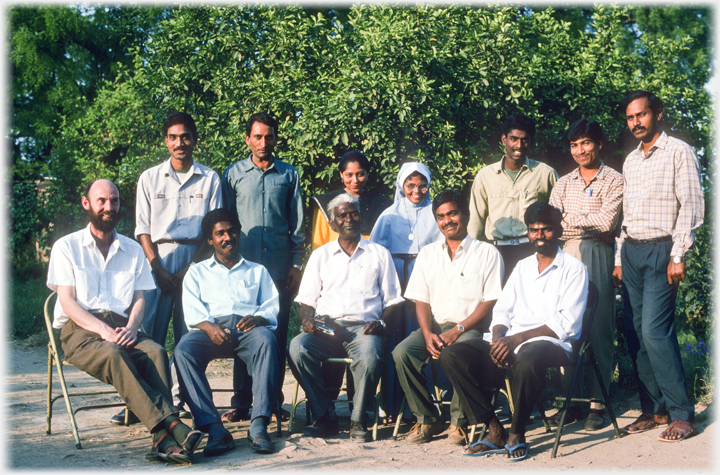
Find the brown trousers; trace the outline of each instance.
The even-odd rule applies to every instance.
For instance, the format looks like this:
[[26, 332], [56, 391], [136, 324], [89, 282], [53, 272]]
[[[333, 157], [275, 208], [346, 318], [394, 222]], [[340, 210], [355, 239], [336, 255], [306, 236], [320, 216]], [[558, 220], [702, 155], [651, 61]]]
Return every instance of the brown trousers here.
[[[150, 432], [174, 412], [171, 403], [171, 381], [168, 358], [165, 349], [156, 343], [146, 334], [139, 332], [137, 343], [133, 348], [127, 349], [103, 339], [96, 333], [85, 330], [70, 319], [61, 329], [61, 341], [66, 361], [101, 381], [113, 385], [123, 400]], [[125, 326], [127, 319], [117, 314], [92, 314], [114, 327]]]

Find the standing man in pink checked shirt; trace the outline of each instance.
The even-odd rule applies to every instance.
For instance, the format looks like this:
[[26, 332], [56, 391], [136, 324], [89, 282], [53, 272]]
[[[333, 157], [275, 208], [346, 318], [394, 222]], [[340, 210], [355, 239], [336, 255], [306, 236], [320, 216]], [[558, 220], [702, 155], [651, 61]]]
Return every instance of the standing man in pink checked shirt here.
[[[580, 260], [586, 266], [590, 279], [599, 290], [598, 304], [590, 335], [590, 339], [602, 376], [605, 387], [609, 388], [613, 366], [615, 305], [612, 275], [614, 268], [615, 240], [620, 222], [623, 190], [623, 176], [604, 164], [599, 157], [603, 142], [603, 132], [598, 122], [582, 119], [569, 126], [564, 138], [578, 167], [558, 180], [552, 190], [549, 203], [560, 210], [563, 216], [562, 222], [564, 246], [563, 251]], [[584, 427], [587, 432], [601, 429], [604, 424], [604, 408], [601, 402], [592, 402]], [[588, 375], [587, 386], [590, 399], [602, 400], [602, 392], [594, 375]], [[583, 415], [579, 406], [571, 406], [565, 420], [565, 425], [581, 419]], [[569, 388], [571, 376], [568, 372], [562, 382]], [[559, 414], [549, 424], [558, 426]]]

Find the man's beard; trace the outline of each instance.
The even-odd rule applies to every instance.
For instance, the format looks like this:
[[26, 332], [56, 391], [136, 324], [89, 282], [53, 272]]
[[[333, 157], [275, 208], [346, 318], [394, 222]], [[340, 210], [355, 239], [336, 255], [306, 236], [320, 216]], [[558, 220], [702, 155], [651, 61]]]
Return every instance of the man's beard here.
[[[113, 230], [117, 224], [119, 220], [120, 216], [120, 212], [110, 211], [104, 211], [99, 213], [95, 213], [91, 208], [89, 212], [91, 222], [94, 228], [102, 232], [109, 232]], [[108, 216], [112, 219], [107, 220], [103, 220], [103, 216]]]
[[533, 242], [536, 252], [542, 255], [551, 257], [555, 255], [557, 249], [557, 245], [554, 246], [552, 242], [545, 240], [541, 240], [546, 244], [542, 246], [537, 246], [537, 240]]

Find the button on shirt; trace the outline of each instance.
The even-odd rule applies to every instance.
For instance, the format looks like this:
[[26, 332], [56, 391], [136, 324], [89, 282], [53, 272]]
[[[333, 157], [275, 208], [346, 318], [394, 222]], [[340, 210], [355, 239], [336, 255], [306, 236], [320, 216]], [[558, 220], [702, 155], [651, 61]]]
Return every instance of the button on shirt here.
[[277, 315], [279, 311], [279, 300], [278, 293], [268, 272], [262, 265], [247, 261], [243, 258], [231, 269], [218, 262], [215, 255], [201, 262], [191, 265], [184, 279], [182, 298], [185, 322], [190, 330], [197, 330], [196, 326], [203, 321], [217, 323], [215, 318], [233, 315], [243, 317], [247, 315], [264, 317], [269, 323], [268, 328], [274, 330], [277, 325]]
[[301, 265], [304, 254], [303, 204], [298, 173], [294, 167], [277, 159], [264, 171], [258, 167], [249, 158], [230, 165], [223, 173], [222, 182], [223, 199], [226, 207], [237, 214], [242, 228], [239, 243], [239, 251], [247, 259], [264, 265], [274, 279], [285, 279], [292, 265]]
[[434, 319], [440, 324], [447, 322], [458, 323], [466, 319], [484, 301], [495, 300], [499, 297], [504, 269], [502, 258], [498, 250], [490, 244], [478, 241], [467, 235], [457, 248], [454, 259], [450, 261], [447, 244], [444, 238], [426, 246], [419, 253], [404, 296], [408, 299], [430, 304]]
[[557, 172], [548, 165], [525, 157], [525, 161], [514, 181], [503, 171], [502, 160], [487, 166], [480, 170], [473, 183], [470, 201], [470, 218], [467, 232], [476, 239], [502, 240], [527, 236], [527, 228], [523, 220], [525, 211], [535, 201], [548, 202], [552, 188], [558, 178]]
[[672, 236], [673, 244], [671, 251], [672, 257], [683, 257], [693, 244], [696, 230], [703, 224], [704, 212], [704, 200], [700, 177], [700, 165], [693, 148], [684, 142], [663, 132], [650, 149], [646, 158], [641, 144], [626, 158], [623, 168], [625, 183], [623, 206], [624, 215], [621, 234], [616, 255], [616, 265], [619, 265], [621, 244], [626, 235], [638, 240], [644, 240]]
[[587, 184], [577, 168], [557, 181], [552, 190], [549, 204], [559, 209], [563, 214], [563, 240], [591, 238], [614, 244], [616, 231], [621, 217], [623, 190], [623, 176], [602, 163], [596, 174]]
[[507, 282], [493, 309], [493, 317], [490, 329], [492, 334], [493, 327], [504, 324], [508, 329], [506, 337], [546, 325], [557, 335], [558, 339], [544, 336], [529, 339], [515, 349], [515, 354], [525, 343], [542, 340], [549, 341], [561, 347], [571, 354], [572, 350], [572, 342], [579, 338], [582, 328], [582, 318], [586, 307], [588, 292], [588, 276], [585, 266], [581, 261], [558, 249], [556, 258], [542, 273], [538, 272], [537, 253], [519, 261]]
[[[59, 286], [75, 287], [76, 300], [80, 306], [89, 311], [109, 310], [127, 318], [134, 292], [140, 290], [153, 290], [155, 285], [147, 260], [141, 247], [138, 243], [114, 231], [114, 240], [105, 259], [92, 236], [89, 225], [84, 229], [63, 237], [52, 246], [47, 281], [47, 287], [56, 292]], [[58, 300], [55, 305], [53, 327], [59, 329], [69, 320]]]
[[182, 183], [169, 160], [145, 171], [140, 176], [137, 189], [136, 220], [135, 237], [145, 234], [150, 235], [153, 243], [161, 240], [202, 239], [201, 224], [202, 219], [209, 211], [222, 207], [222, 195], [219, 176], [213, 170], [195, 162], [189, 170], [187, 178]]
[[337, 241], [333, 241], [318, 248], [310, 255], [295, 302], [307, 305], [316, 309], [316, 315], [327, 315], [334, 319], [347, 324], [360, 324], [379, 319], [384, 309], [392, 305], [403, 302], [400, 289], [400, 284], [390, 252], [380, 245], [372, 243], [361, 237], [353, 256], [348, 256]]

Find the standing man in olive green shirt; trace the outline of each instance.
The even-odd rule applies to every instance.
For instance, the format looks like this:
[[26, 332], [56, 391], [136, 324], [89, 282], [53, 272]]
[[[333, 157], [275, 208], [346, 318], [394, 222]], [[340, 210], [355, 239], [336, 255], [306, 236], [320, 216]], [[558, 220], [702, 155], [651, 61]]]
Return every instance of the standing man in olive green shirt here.
[[535, 133], [535, 122], [532, 118], [518, 114], [508, 116], [503, 124], [501, 140], [507, 151], [500, 161], [487, 166], [480, 170], [473, 183], [470, 200], [470, 218], [468, 226], [468, 234], [476, 239], [490, 242], [496, 246], [503, 259], [505, 271], [503, 282], [504, 285], [518, 261], [533, 254], [534, 250], [527, 236], [527, 227], [524, 222], [523, 217], [526, 209], [534, 202], [548, 202], [553, 187], [558, 178], [557, 172], [551, 167], [545, 164], [528, 158], [526, 154], [534, 139]]

